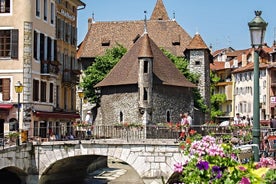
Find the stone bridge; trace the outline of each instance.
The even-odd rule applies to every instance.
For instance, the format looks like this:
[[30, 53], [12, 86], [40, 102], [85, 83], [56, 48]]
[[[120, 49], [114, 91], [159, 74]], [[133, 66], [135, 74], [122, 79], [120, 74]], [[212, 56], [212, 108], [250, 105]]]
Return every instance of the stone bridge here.
[[55, 141], [49, 142], [34, 142], [1, 150], [0, 151], [0, 179], [4, 172], [8, 176], [17, 176], [15, 177], [8, 177], [7, 180], [11, 179], [18, 178], [22, 184], [32, 184], [53, 183], [50, 178], [55, 178], [55, 183], [58, 183], [57, 180], [64, 181], [63, 175], [65, 176], [71, 181], [77, 176], [85, 176], [88, 172], [96, 169], [100, 166], [107, 164], [107, 157], [113, 157], [122, 160], [131, 166], [140, 176], [146, 184], [153, 183], [163, 183], [162, 180], [166, 182], [174, 172], [174, 164], [178, 161], [183, 160], [183, 156], [180, 152], [178, 143], [175, 143], [173, 139], [156, 140], [146, 139], [144, 140], [130, 141], [115, 139], [93, 139], [91, 140]]

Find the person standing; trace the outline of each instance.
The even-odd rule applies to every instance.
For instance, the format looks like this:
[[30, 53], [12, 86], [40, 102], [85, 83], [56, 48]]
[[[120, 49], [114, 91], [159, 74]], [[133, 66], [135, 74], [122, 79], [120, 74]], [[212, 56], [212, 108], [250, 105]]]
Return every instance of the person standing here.
[[92, 118], [93, 120], [91, 113], [91, 111], [88, 111], [85, 118], [85, 123], [91, 125], [92, 125]]
[[187, 119], [189, 123], [189, 126], [193, 125], [192, 124], [192, 118], [190, 114], [191, 113], [187, 113]]
[[241, 118], [239, 113], [236, 113], [236, 116], [234, 118], [234, 124], [240, 124], [241, 122]]

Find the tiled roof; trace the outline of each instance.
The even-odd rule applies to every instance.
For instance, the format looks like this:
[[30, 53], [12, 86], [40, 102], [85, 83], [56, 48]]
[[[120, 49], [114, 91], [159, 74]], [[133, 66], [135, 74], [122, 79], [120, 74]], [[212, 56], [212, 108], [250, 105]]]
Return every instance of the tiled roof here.
[[212, 71], [216, 71], [225, 69], [225, 62], [218, 62], [216, 61], [210, 64], [210, 68]]
[[209, 49], [198, 32], [197, 34], [196, 32], [195, 36], [194, 36], [189, 44], [186, 49], [206, 49], [210, 50]]
[[[97, 87], [123, 85], [138, 84], [138, 73], [139, 69], [138, 62], [139, 54], [144, 53], [148, 54], [152, 52], [153, 60], [153, 69], [154, 83], [157, 81], [161, 82], [161, 84], [166, 85], [178, 86], [183, 87], [197, 87], [193, 83], [189, 82], [180, 72], [175, 66], [173, 62], [167, 58], [151, 38], [149, 38], [148, 34], [143, 34], [137, 41], [133, 46], [122, 58], [113, 68], [105, 78], [100, 82], [93, 87]], [[146, 48], [149, 51], [145, 51]]]
[[162, 0], [157, 0], [155, 7], [151, 16], [150, 20], [169, 20], [169, 16], [168, 15], [165, 7]]
[[[232, 71], [234, 72], [231, 73], [238, 73], [243, 72], [250, 71], [254, 70], [254, 64], [255, 63], [251, 62], [246, 65], [246, 66], [238, 68]], [[270, 65], [264, 62], [260, 62], [259, 67], [260, 69], [265, 68], [266, 68]]]
[[[78, 51], [77, 56], [79, 58], [93, 58], [97, 56], [105, 54], [106, 49], [109, 49], [113, 47], [118, 43], [122, 45], [129, 50], [140, 35], [142, 35], [144, 30], [144, 21], [120, 21], [118, 22], [100, 22], [92, 23], [90, 28]], [[191, 38], [188, 34], [176, 21], [168, 20], [148, 20], [147, 23], [147, 30], [151, 37], [159, 47], [161, 47], [169, 51], [173, 54], [179, 56], [183, 56], [183, 52], [188, 44], [191, 42]], [[106, 44], [109, 46], [104, 46]]]

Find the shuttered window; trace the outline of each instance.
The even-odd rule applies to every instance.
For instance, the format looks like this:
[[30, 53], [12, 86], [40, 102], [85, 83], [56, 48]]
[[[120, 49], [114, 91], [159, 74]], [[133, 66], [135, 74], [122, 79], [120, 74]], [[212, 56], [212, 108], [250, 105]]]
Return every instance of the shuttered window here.
[[49, 91], [50, 89], [49, 94], [49, 102], [52, 103], [53, 103], [54, 90], [54, 86], [53, 83], [50, 83], [50, 86]]
[[47, 83], [43, 81], [41, 81], [41, 95], [40, 93], [41, 98], [41, 102], [46, 102], [46, 97]]
[[0, 0], [0, 13], [10, 13], [10, 8], [11, 10], [10, 4], [10, 0]]
[[44, 46], [45, 38], [44, 34], [40, 33], [40, 60], [43, 61], [45, 60], [44, 55], [44, 48], [45, 44]]
[[4, 79], [0, 79], [0, 92], [2, 92], [2, 100], [5, 101], [9, 101], [10, 99], [10, 79], [8, 78], [2, 78]]
[[39, 101], [39, 81], [34, 79], [33, 82], [33, 101]]
[[37, 40], [38, 36], [38, 34], [35, 30], [34, 32], [34, 36], [33, 41], [34, 39], [33, 48], [33, 53], [34, 59], [38, 60], [38, 54], [37, 50], [38, 44], [37, 45], [38, 38]]
[[13, 29], [11, 30], [0, 30], [0, 58], [7, 58], [18, 59], [18, 31], [17, 29]]

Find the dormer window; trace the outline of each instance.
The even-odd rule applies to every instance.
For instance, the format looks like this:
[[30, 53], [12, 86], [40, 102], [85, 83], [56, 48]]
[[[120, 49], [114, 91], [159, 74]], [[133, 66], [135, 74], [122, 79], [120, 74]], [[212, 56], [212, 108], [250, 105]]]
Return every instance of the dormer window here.
[[102, 42], [102, 46], [110, 46], [110, 40], [106, 39], [103, 39]]
[[175, 35], [172, 41], [172, 44], [173, 46], [180, 45], [180, 35], [176, 35], [176, 37]]

